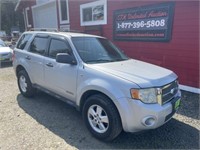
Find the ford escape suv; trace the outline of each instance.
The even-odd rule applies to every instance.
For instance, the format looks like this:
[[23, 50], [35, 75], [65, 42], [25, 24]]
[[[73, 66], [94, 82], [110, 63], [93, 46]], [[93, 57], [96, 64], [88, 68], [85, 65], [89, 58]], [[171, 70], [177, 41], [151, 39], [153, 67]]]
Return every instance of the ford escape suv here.
[[14, 58], [13, 65], [17, 78], [19, 90], [23, 96], [30, 97], [34, 95], [37, 89], [41, 90], [58, 98], [74, 106], [82, 113], [83, 119], [89, 131], [97, 138], [106, 141], [112, 140], [118, 136], [122, 130], [129, 132], [135, 132], [157, 128], [169, 121], [180, 106], [181, 94], [178, 84], [177, 75], [171, 71], [151, 64], [129, 58], [107, 39], [103, 37], [78, 33], [33, 31], [29, 31], [22, 34], [14, 51]]

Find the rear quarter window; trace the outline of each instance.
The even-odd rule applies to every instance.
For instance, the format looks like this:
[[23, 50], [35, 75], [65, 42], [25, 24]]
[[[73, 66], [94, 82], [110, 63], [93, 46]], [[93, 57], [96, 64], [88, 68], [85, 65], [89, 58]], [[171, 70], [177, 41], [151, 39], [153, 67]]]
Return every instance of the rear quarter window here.
[[25, 47], [29, 39], [31, 38], [32, 34], [26, 34], [22, 35], [22, 36], [19, 40], [17, 45], [16, 48], [23, 50]]

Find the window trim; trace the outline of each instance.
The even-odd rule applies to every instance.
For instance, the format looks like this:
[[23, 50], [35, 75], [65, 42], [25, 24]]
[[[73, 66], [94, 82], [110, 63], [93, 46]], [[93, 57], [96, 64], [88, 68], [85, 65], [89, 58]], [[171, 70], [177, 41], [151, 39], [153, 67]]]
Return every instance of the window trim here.
[[23, 12], [23, 17], [24, 21], [25, 29], [27, 29], [26, 16], [26, 12], [24, 7]]
[[65, 0], [66, 2], [67, 16], [67, 20], [62, 20], [62, 14], [61, 7], [61, 3], [60, 5], [61, 0], [58, 0], [59, 12], [59, 18], [60, 24], [69, 24], [69, 4], [68, 0]]
[[25, 16], [26, 20], [27, 27], [32, 27], [30, 23], [29, 24], [28, 15], [28, 11], [30, 11], [30, 8], [29, 7], [25, 8], [25, 14], [26, 18]]
[[[98, 25], [102, 25], [107, 24], [107, 0], [101, 0], [93, 2], [80, 5], [80, 18], [81, 26], [85, 26]], [[100, 6], [98, 5], [103, 5], [104, 9], [103, 14], [104, 12], [104, 19], [99, 21], [100, 20], [94, 21], [93, 20], [91, 21], [84, 22], [83, 19], [83, 9], [87, 8], [91, 8], [91, 7], [93, 8], [97, 6]]]

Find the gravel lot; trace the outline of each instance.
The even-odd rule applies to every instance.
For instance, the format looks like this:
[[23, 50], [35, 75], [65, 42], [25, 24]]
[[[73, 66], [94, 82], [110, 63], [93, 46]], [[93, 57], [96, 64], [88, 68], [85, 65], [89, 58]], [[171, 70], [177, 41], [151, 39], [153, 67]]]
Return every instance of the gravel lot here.
[[99, 141], [92, 137], [86, 128], [79, 112], [78, 112], [72, 107], [56, 99], [41, 92], [36, 95], [36, 97], [29, 99], [23, 97], [19, 92], [13, 69], [11, 65], [5, 65], [0, 67], [0, 149], [4, 150], [9, 149], [52, 149], [131, 149], [199, 149], [199, 137], [200, 133], [199, 108], [200, 97], [198, 94], [194, 94], [182, 91], [183, 96], [181, 108], [171, 121], [157, 129], [142, 133], [132, 134], [123, 132], [117, 139], [110, 143], [106, 143]]

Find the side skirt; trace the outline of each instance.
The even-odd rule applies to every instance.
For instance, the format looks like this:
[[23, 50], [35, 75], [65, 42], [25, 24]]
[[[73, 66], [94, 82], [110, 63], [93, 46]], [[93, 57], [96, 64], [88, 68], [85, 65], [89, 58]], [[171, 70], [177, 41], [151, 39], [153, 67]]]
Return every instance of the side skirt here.
[[36, 84], [34, 84], [33, 87], [36, 88], [41, 91], [47, 93], [47, 94], [52, 96], [70, 105], [74, 107], [78, 110], [79, 110], [79, 108], [76, 104], [76, 103], [66, 98], [55, 93], [51, 91]]

